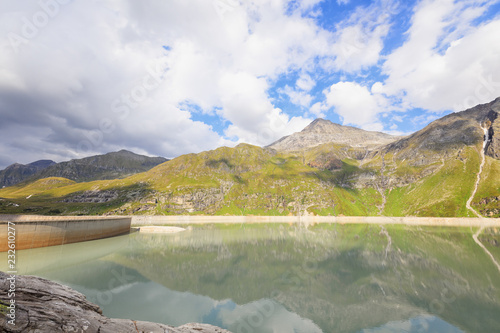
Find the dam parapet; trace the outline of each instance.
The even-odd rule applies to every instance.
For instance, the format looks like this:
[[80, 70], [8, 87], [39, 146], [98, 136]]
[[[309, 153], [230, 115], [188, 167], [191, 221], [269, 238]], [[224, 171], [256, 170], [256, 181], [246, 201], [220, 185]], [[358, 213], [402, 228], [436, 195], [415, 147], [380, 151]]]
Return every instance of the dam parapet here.
[[84, 216], [48, 216], [26, 215], [0, 215], [0, 252], [4, 252], [9, 249], [8, 244], [15, 242], [15, 249], [20, 250], [74, 243], [111, 237], [129, 233], [131, 224], [131, 217], [124, 216], [116, 217]]

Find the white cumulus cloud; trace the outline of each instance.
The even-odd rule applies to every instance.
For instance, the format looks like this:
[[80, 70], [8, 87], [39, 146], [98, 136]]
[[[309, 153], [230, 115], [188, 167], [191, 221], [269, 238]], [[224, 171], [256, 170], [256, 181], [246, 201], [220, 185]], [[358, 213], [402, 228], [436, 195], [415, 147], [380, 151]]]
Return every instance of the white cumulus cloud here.
[[494, 1], [455, 1], [449, 0], [437, 1], [425, 0], [418, 5], [414, 13], [406, 42], [388, 56], [383, 66], [383, 71], [388, 77], [381, 91], [387, 94], [400, 97], [406, 103], [408, 108], [417, 107], [431, 111], [460, 110], [492, 100], [500, 95], [500, 33], [500, 21], [498, 17], [475, 26], [472, 25], [473, 21], [482, 15]]
[[384, 109], [380, 99], [373, 95], [366, 87], [354, 82], [340, 82], [333, 85], [324, 91], [326, 98], [326, 104], [343, 119], [343, 124], [357, 125], [365, 129], [372, 130], [383, 130], [383, 125], [379, 123], [377, 117]]

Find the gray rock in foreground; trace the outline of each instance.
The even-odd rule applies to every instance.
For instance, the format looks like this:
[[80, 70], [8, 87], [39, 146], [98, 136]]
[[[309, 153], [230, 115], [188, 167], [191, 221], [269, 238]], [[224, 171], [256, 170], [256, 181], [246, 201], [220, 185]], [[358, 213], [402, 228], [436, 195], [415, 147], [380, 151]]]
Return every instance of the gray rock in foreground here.
[[103, 316], [100, 308], [86, 299], [84, 295], [66, 286], [42, 278], [31, 276], [15, 276], [15, 327], [7, 322], [12, 318], [6, 316], [9, 312], [9, 300], [10, 276], [0, 271], [0, 328], [0, 332], [27, 332], [38, 333], [51, 332], [118, 333], [158, 332], [167, 333], [231, 333], [226, 330], [206, 324], [188, 324], [178, 327], [172, 327], [168, 325], [124, 319], [113, 319]]

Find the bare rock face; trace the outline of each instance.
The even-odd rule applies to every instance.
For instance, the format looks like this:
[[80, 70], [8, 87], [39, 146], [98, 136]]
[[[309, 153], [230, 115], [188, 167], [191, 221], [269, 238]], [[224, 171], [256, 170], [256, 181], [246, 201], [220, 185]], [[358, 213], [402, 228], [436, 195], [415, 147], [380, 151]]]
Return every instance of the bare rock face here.
[[[165, 333], [231, 333], [226, 330], [206, 324], [187, 324], [176, 328], [167, 325], [124, 319], [111, 319], [103, 316], [100, 307], [86, 300], [84, 295], [68, 287], [42, 278], [31, 276], [15, 276], [15, 297], [9, 297], [9, 289], [11, 289], [11, 276], [0, 271], [0, 331], [8, 333], [49, 333], [63, 332], [100, 333], [136, 333], [140, 332]], [[15, 299], [15, 326], [8, 322], [12, 319], [10, 308], [10, 299]]]
[[331, 153], [326, 153], [318, 155], [314, 160], [313, 160], [308, 163], [309, 166], [320, 169], [325, 170], [336, 170], [341, 169], [343, 164], [341, 160], [335, 154]]
[[[450, 156], [455, 155], [465, 146], [477, 145], [483, 142], [484, 133], [481, 126], [485, 126], [490, 129], [490, 133], [494, 138], [487, 150], [487, 154], [493, 157], [495, 151], [500, 156], [500, 127], [499, 120], [494, 119], [498, 112], [494, 110], [500, 111], [500, 97], [492, 102], [476, 106], [467, 110], [450, 114], [431, 123], [423, 129], [414, 133], [409, 136], [383, 147], [382, 154], [389, 153], [394, 154], [397, 159], [411, 161], [410, 165], [430, 165]], [[498, 132], [493, 136], [496, 127]]]
[[350, 147], [376, 147], [390, 143], [400, 138], [395, 136], [379, 132], [367, 131], [361, 129], [348, 126], [343, 126], [324, 119], [316, 119], [300, 132], [284, 137], [266, 147], [275, 149], [279, 151], [290, 151], [313, 147], [326, 143], [333, 143], [352, 146]]
[[80, 194], [75, 195], [65, 199], [61, 202], [72, 203], [104, 203], [115, 200], [117, 199], [119, 195], [118, 191], [114, 190], [102, 190], [104, 191], [96, 190], [89, 190], [91, 191], [86, 191]]
[[487, 118], [485, 122], [486, 127], [488, 130], [487, 134], [488, 136], [488, 142], [485, 151], [486, 155], [496, 159], [500, 159], [500, 119], [499, 115], [500, 107], [500, 101], [493, 106], [491, 111], [488, 113]]

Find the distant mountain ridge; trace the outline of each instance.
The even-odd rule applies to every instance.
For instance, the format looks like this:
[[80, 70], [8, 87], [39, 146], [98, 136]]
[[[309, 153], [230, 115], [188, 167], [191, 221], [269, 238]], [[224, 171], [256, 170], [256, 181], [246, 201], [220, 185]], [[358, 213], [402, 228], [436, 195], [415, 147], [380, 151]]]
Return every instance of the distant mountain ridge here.
[[15, 163], [0, 171], [0, 188], [13, 185], [23, 181], [31, 176], [52, 165], [56, 164], [56, 162], [49, 160], [40, 160], [25, 165], [23, 164]]
[[279, 151], [291, 151], [314, 147], [326, 143], [332, 143], [344, 145], [348, 145], [352, 147], [362, 147], [366, 148], [384, 145], [397, 140], [401, 137], [391, 135], [384, 133], [372, 131], [368, 131], [353, 127], [340, 125], [324, 119], [318, 118], [311, 123], [301, 131], [284, 137], [266, 147], [275, 149]]
[[[74, 159], [66, 162], [56, 163], [52, 161], [39, 161], [28, 164], [30, 172], [24, 171], [14, 178], [10, 177], [2, 186], [11, 186], [26, 181], [33, 181], [44, 178], [53, 177], [63, 177], [78, 182], [123, 178], [130, 175], [146, 171], [169, 160], [162, 157], [150, 157], [138, 154], [125, 150], [78, 159]], [[25, 170], [20, 164], [14, 164], [0, 172], [0, 178], [3, 173], [7, 174], [12, 174], [13, 170]], [[38, 165], [38, 169], [34, 168]]]
[[[479, 214], [485, 217], [500, 217], [500, 99], [442, 117], [409, 136], [399, 137], [342, 126], [319, 118], [301, 131], [281, 139], [265, 148], [242, 143], [233, 148], [223, 147], [195, 154], [187, 154], [127, 178], [76, 184], [65, 178], [82, 180], [91, 178], [98, 171], [110, 178], [116, 170], [119, 158], [112, 154], [106, 158], [113, 161], [114, 167], [88, 157], [84, 164], [73, 160], [65, 165], [54, 165], [37, 174], [39, 180], [16, 186], [0, 189], [0, 213], [75, 214], [152, 214], [171, 215], [194, 214], [223, 215], [286, 215], [405, 216], [473, 217]], [[120, 151], [117, 156], [131, 154]]]
[[150, 157], [136, 154], [126, 150], [120, 150], [120, 151], [78, 159], [71, 160], [67, 162], [61, 162], [43, 170], [30, 180], [52, 177], [63, 177], [78, 182], [122, 178], [134, 174], [146, 171], [158, 165], [167, 161], [167, 159], [160, 157]]
[[[422, 153], [426, 151], [426, 156], [435, 155], [434, 162], [464, 147], [482, 142], [486, 139], [485, 151], [486, 155], [498, 159], [500, 156], [500, 123], [500, 119], [497, 120], [500, 109], [500, 97], [490, 103], [479, 105], [473, 108], [460, 112], [452, 113], [434, 121], [421, 130], [399, 140], [391, 143], [381, 149], [378, 153], [387, 154], [397, 154], [400, 159], [409, 159], [418, 160]], [[485, 130], [481, 127], [484, 127], [488, 133], [488, 138], [485, 138]]]

